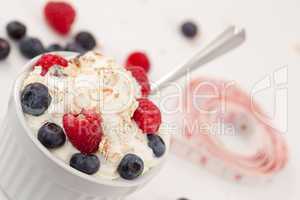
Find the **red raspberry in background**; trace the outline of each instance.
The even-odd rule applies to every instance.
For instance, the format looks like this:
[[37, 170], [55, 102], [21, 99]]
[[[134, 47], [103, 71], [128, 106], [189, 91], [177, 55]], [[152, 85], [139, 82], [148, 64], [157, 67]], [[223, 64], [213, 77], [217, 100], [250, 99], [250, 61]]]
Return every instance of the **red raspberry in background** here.
[[46, 75], [46, 74], [52, 66], [57, 65], [64, 67], [67, 67], [68, 65], [68, 61], [62, 57], [57, 55], [51, 54], [46, 54], [42, 56], [41, 57], [37, 62], [35, 65], [36, 66], [41, 66], [42, 68], [41, 76], [42, 74], [42, 76]]
[[60, 34], [65, 35], [67, 35], [70, 31], [72, 25], [75, 20], [76, 14], [76, 12], [74, 8], [70, 4], [66, 2], [55, 1], [51, 1], [46, 4], [46, 5], [44, 9], [44, 14], [47, 21], [50, 26]]
[[147, 99], [143, 98], [138, 100], [139, 104], [138, 108], [137, 109], [134, 113], [133, 118], [139, 127], [141, 130], [142, 128], [143, 133], [148, 134], [153, 134], [157, 133], [161, 123], [161, 113], [159, 109], [154, 103]]
[[125, 68], [130, 71], [132, 74], [132, 75], [137, 81], [141, 87], [141, 92], [143, 97], [147, 97], [150, 93], [151, 89], [149, 81], [146, 73], [144, 69], [140, 67], [134, 66], [129, 66]]
[[90, 154], [95, 153], [98, 149], [103, 135], [101, 123], [101, 118], [100, 114], [99, 114], [94, 111], [88, 110], [84, 110], [79, 114], [65, 114], [63, 117], [63, 126], [65, 130], [67, 136], [70, 141], [81, 153], [86, 154]]
[[147, 72], [149, 71], [150, 67], [150, 62], [146, 54], [142, 52], [135, 52], [131, 53], [128, 57], [126, 62], [126, 66], [137, 66], [141, 67]]

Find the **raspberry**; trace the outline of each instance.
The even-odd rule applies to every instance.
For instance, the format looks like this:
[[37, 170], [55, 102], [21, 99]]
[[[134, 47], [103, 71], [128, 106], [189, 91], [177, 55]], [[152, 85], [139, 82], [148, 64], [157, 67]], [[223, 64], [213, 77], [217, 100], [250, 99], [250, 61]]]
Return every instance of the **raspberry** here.
[[126, 66], [137, 66], [141, 67], [147, 72], [149, 71], [150, 67], [150, 62], [146, 54], [141, 52], [135, 52], [131, 53], [128, 57], [126, 62]]
[[90, 154], [94, 153], [98, 150], [103, 134], [101, 124], [101, 116], [97, 113], [93, 111], [89, 110], [84, 110], [79, 114], [75, 115], [70, 113], [63, 116], [63, 126], [65, 130], [67, 136], [70, 141], [81, 153], [86, 154]]
[[69, 3], [63, 2], [51, 1], [46, 4], [46, 5], [44, 9], [44, 14], [47, 21], [50, 26], [60, 34], [65, 35], [67, 35], [70, 31], [72, 25], [75, 20], [76, 14], [75, 9]]
[[158, 130], [160, 126], [161, 122], [161, 113], [159, 109], [154, 103], [147, 99], [143, 98], [138, 100], [139, 104], [139, 105], [137, 109], [134, 113], [133, 118], [139, 127], [141, 130], [142, 128], [143, 133], [148, 134], [155, 134]]
[[143, 97], [147, 97], [150, 93], [151, 89], [149, 81], [146, 73], [144, 69], [140, 67], [133, 66], [129, 66], [125, 68], [130, 71], [132, 74], [132, 75], [137, 81], [141, 87], [141, 92]]
[[41, 76], [42, 74], [42, 76], [46, 75], [46, 74], [52, 66], [57, 65], [64, 67], [67, 67], [68, 65], [68, 61], [62, 57], [57, 55], [51, 54], [45, 54], [39, 59], [35, 65], [36, 66], [41, 66], [42, 68]]

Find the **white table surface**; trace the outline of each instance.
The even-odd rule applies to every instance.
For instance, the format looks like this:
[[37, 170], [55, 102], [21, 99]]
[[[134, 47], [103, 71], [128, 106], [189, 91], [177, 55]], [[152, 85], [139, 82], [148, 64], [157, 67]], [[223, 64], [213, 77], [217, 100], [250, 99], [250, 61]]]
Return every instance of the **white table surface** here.
[[[278, 69], [286, 66], [288, 70], [288, 84], [283, 85], [288, 89], [288, 130], [284, 133], [289, 144], [290, 150], [290, 162], [286, 169], [269, 184], [250, 186], [240, 185], [225, 181], [171, 155], [167, 165], [159, 176], [141, 191], [133, 195], [129, 200], [171, 200], [180, 197], [187, 197], [193, 200], [207, 199], [238, 200], [263, 200], [267, 199], [278, 200], [300, 200], [300, 175], [298, 171], [300, 166], [300, 134], [296, 125], [298, 124], [297, 112], [299, 108], [299, 85], [300, 50], [294, 47], [300, 42], [300, 1], [294, 0], [254, 0], [250, 1], [232, 0], [223, 1], [213, 0], [130, 0], [124, 1], [116, 0], [72, 0], [80, 13], [73, 32], [83, 29], [91, 30], [98, 38], [102, 46], [101, 50], [106, 54], [113, 56], [122, 63], [127, 53], [136, 49], [146, 50], [150, 55], [153, 66], [150, 74], [152, 82], [156, 80], [194, 52], [197, 48], [202, 46], [227, 25], [233, 23], [241, 25], [247, 29], [248, 39], [244, 45], [233, 53], [211, 63], [204, 68], [197, 71], [194, 75], [206, 75], [238, 81], [246, 89], [251, 89], [258, 82], [264, 78], [270, 76]], [[29, 34], [40, 38], [47, 44], [56, 41], [65, 42], [68, 38], [63, 38], [51, 32], [44, 22], [41, 11], [44, 1], [32, 0], [2, 0], [0, 8], [0, 37], [5, 36], [5, 25], [9, 20], [18, 19], [28, 24]], [[26, 60], [21, 57], [14, 43], [12, 52], [8, 60], [0, 63], [0, 112], [2, 117], [5, 111], [11, 85], [14, 78]], [[195, 42], [188, 42], [180, 36], [177, 30], [179, 23], [186, 19], [193, 19], [201, 25], [201, 37]], [[271, 112], [273, 108], [272, 86], [268, 93], [270, 94], [258, 99]], [[286, 118], [279, 114], [278, 123], [282, 123]], [[285, 108], [286, 104], [282, 103], [277, 106]], [[0, 196], [0, 200], [5, 200], [5, 198]]]

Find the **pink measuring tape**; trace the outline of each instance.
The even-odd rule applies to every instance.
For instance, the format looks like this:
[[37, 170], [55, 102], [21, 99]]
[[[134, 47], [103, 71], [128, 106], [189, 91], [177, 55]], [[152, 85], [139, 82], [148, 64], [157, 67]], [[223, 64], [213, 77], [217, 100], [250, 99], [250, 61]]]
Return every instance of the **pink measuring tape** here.
[[183, 135], [173, 137], [172, 142], [171, 150], [176, 154], [187, 160], [200, 165], [224, 177], [237, 181], [249, 180], [249, 178], [256, 179], [259, 177], [266, 178], [271, 177], [284, 168], [288, 159], [287, 145], [281, 133], [274, 128], [262, 111], [258, 104], [253, 101], [250, 96], [230, 82], [216, 80], [203, 78], [199, 78], [191, 82], [186, 88], [181, 105], [183, 109], [183, 119], [179, 120], [183, 123], [184, 131]]

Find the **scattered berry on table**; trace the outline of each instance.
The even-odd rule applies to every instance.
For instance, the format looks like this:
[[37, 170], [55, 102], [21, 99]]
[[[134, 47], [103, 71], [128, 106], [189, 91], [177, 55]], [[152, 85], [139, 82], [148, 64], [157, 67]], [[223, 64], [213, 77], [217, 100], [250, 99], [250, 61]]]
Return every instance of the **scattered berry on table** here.
[[44, 47], [42, 43], [39, 39], [30, 37], [29, 38], [25, 38], [21, 40], [19, 45], [20, 49], [21, 52], [23, 56], [30, 59], [35, 57], [45, 52], [45, 51]]
[[103, 135], [101, 123], [102, 120], [100, 114], [94, 111], [90, 110], [82, 110], [82, 112], [78, 114], [65, 114], [63, 117], [63, 126], [65, 130], [67, 136], [70, 141], [80, 152], [84, 154], [88, 154], [95, 153], [98, 149]]
[[186, 22], [184, 22], [181, 26], [181, 30], [182, 34], [188, 38], [192, 38], [191, 39], [195, 37], [196, 36], [198, 32], [198, 28], [196, 24], [194, 22], [188, 21]]
[[97, 156], [93, 155], [87, 155], [79, 153], [75, 153], [71, 158], [70, 162], [70, 166], [84, 173], [91, 175], [95, 173], [99, 170], [100, 166], [100, 161]]
[[84, 31], [80, 32], [75, 36], [75, 42], [81, 46], [81, 47], [87, 51], [92, 50], [96, 47], [96, 40], [94, 36], [91, 33]]
[[126, 61], [126, 66], [137, 66], [141, 67], [147, 72], [149, 71], [150, 67], [150, 63], [149, 59], [145, 53], [141, 52], [137, 52], [139, 51], [135, 52], [134, 52], [129, 55]]
[[144, 69], [140, 67], [134, 66], [129, 66], [125, 68], [130, 71], [133, 77], [134, 77], [141, 87], [141, 93], [143, 97], [147, 97], [150, 93], [151, 92], [151, 88], [148, 77]]
[[35, 116], [39, 116], [43, 114], [48, 108], [51, 103], [52, 99], [46, 86], [40, 83], [32, 83], [28, 85], [27, 85], [21, 93], [21, 103], [24, 114], [25, 113]]
[[64, 51], [64, 49], [61, 45], [57, 44], [51, 44], [51, 45], [47, 47], [46, 51], [49, 52], [60, 51]]
[[49, 1], [46, 5], [44, 9], [44, 14], [47, 21], [50, 26], [57, 32], [62, 35], [67, 35], [70, 31], [73, 23], [74, 23], [76, 16], [76, 12], [72, 5], [64, 1]]
[[19, 40], [23, 38], [26, 34], [26, 30], [27, 30], [25, 25], [22, 23], [18, 21], [13, 21], [9, 23], [8, 23], [6, 27], [7, 35], [8, 33], [9, 37], [15, 40]]
[[119, 165], [117, 170], [121, 177], [127, 180], [131, 180], [135, 179], [140, 176], [143, 172], [144, 168], [144, 163], [142, 159], [136, 155], [132, 154], [127, 154], [121, 161]]
[[64, 145], [66, 141], [66, 137], [62, 128], [58, 125], [54, 123], [51, 123], [47, 122], [39, 129], [38, 134], [38, 139], [46, 148], [51, 149], [60, 147]]
[[46, 75], [46, 74], [52, 66], [57, 65], [64, 67], [67, 67], [68, 65], [68, 61], [64, 58], [58, 55], [52, 54], [44, 54], [37, 62], [35, 65], [36, 66], [41, 66], [42, 68], [41, 76], [42, 74], [42, 76]]
[[82, 54], [86, 52], [87, 51], [80, 46], [82, 45], [80, 45], [75, 42], [71, 42], [67, 44], [65, 48], [65, 52], [66, 51], [76, 52]]
[[166, 151], [166, 147], [164, 142], [162, 138], [158, 135], [153, 134], [149, 134], [147, 135], [148, 141], [148, 145], [152, 150], [155, 156], [158, 157], [162, 157], [160, 156], [164, 155], [165, 151]]
[[3, 60], [7, 58], [10, 52], [10, 45], [7, 40], [6, 40], [2, 38], [0, 38], [0, 60]]
[[135, 112], [134, 113], [133, 118], [139, 127], [141, 130], [142, 128], [143, 133], [148, 134], [156, 134], [161, 124], [161, 113], [159, 109], [154, 103], [149, 100], [145, 98], [143, 98], [138, 100], [139, 104], [139, 105]]

